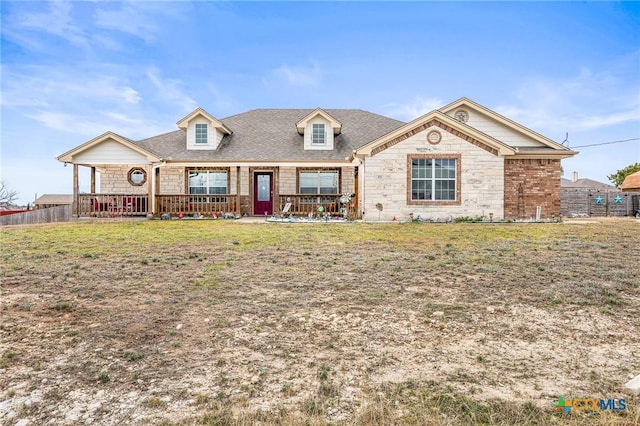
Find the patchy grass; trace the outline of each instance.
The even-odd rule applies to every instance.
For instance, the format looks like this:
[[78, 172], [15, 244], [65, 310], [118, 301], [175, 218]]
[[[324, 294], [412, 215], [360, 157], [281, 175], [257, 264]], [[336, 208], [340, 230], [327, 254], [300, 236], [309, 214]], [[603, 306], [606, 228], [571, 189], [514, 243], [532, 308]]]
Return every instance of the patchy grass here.
[[[636, 220], [620, 219], [591, 224], [274, 224], [233, 221], [97, 221], [2, 229], [0, 389], [4, 389], [0, 423], [12, 423], [23, 417], [37, 423], [74, 421], [67, 414], [79, 407], [95, 421], [174, 424], [576, 424], [639, 424], [638, 398], [625, 392], [622, 384], [640, 372], [640, 284], [638, 278], [640, 231]], [[558, 414], [554, 407], [558, 397], [625, 398], [629, 409], [624, 412]]]

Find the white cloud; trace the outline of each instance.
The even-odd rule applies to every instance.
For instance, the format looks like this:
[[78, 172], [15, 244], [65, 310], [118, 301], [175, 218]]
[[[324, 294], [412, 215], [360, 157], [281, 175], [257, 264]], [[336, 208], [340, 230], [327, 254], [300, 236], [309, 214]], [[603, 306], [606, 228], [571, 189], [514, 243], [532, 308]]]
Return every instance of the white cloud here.
[[71, 132], [79, 134], [90, 135], [100, 133], [99, 128], [104, 127], [104, 123], [99, 123], [77, 114], [43, 110], [32, 113], [25, 114], [25, 116], [39, 122], [50, 129], [67, 132]]
[[62, 38], [72, 45], [79, 48], [86, 50], [90, 47], [87, 33], [81, 26], [76, 24], [72, 16], [73, 3], [65, 1], [48, 2], [46, 11], [31, 11], [23, 8], [20, 13], [12, 15], [2, 22], [5, 27], [4, 31], [8, 34], [9, 38], [25, 46], [38, 49], [42, 48], [46, 45], [38, 39], [38, 32], [44, 32]]
[[93, 16], [95, 26], [109, 30], [114, 30], [134, 36], [149, 42], [154, 40], [155, 36], [162, 30], [156, 15], [161, 15], [170, 16], [174, 18], [179, 17], [180, 3], [172, 2], [146, 2], [138, 1], [136, 2], [100, 3]]
[[624, 82], [609, 71], [594, 72], [588, 69], [582, 69], [577, 75], [566, 78], [534, 77], [527, 79], [515, 93], [517, 105], [504, 104], [493, 107], [496, 111], [529, 127], [543, 131], [562, 129], [577, 131], [585, 131], [640, 121], [640, 83], [636, 80], [635, 85], [629, 86], [628, 81]]
[[159, 71], [155, 68], [151, 68], [145, 73], [150, 82], [155, 86], [157, 95], [165, 101], [177, 104], [183, 111], [188, 112], [192, 111], [198, 106], [196, 101], [184, 92], [183, 85], [181, 80], [161, 78]]
[[110, 102], [130, 104], [134, 105], [139, 103], [142, 98], [139, 92], [130, 86], [127, 81], [113, 75], [107, 75], [92, 71], [66, 68], [54, 68], [46, 66], [31, 66], [19, 67], [3, 66], [2, 70], [4, 77], [2, 95], [2, 105], [15, 107], [20, 106], [28, 106], [41, 108], [64, 105], [68, 105], [72, 108], [82, 100], [89, 102]]
[[123, 50], [127, 45], [127, 39], [122, 37], [123, 34], [137, 38], [149, 43], [154, 41], [169, 26], [165, 19], [174, 21], [183, 17], [183, 11], [191, 7], [187, 3], [175, 2], [151, 2], [143, 1], [121, 2], [87, 2], [59, 1], [46, 2], [20, 2], [18, 6], [9, 7], [2, 17], [3, 35], [14, 42], [30, 50], [46, 52], [53, 54], [59, 51], [66, 51], [66, 46], [46, 40], [46, 35], [54, 36], [64, 40], [70, 45], [86, 54], [99, 54], [102, 49], [117, 51]]
[[[133, 138], [140, 138], [167, 131], [169, 123], [161, 123], [157, 112], [153, 111], [158, 106], [154, 103], [143, 103], [142, 91], [149, 89], [150, 85], [143, 79], [136, 81], [128, 81], [126, 75], [132, 72], [132, 67], [103, 64], [95, 64], [93, 69], [39, 66], [3, 66], [2, 106], [17, 116], [36, 121], [48, 129], [79, 135], [86, 138], [98, 135], [108, 130]], [[153, 90], [147, 97], [151, 98], [157, 90]], [[167, 102], [160, 102], [163, 107], [167, 107]], [[141, 75], [139, 71], [132, 75]]]
[[[212, 105], [213, 110], [209, 112], [217, 116], [216, 114], [228, 114], [232, 112], [237, 110], [239, 106], [234, 98], [218, 88], [217, 86], [209, 82], [205, 84], [207, 89], [210, 95], [206, 97], [208, 101], [207, 104]], [[221, 116], [217, 118], [221, 118]]]
[[319, 85], [323, 77], [323, 73], [317, 62], [312, 62], [310, 66], [292, 66], [285, 63], [271, 72], [271, 78], [267, 78], [267, 83], [273, 80], [280, 81], [293, 86], [306, 87]]
[[406, 103], [398, 103], [390, 104], [385, 107], [385, 114], [396, 119], [406, 121], [410, 121], [436, 109], [440, 108], [446, 104], [441, 99], [435, 98], [428, 98], [426, 99], [419, 96]]

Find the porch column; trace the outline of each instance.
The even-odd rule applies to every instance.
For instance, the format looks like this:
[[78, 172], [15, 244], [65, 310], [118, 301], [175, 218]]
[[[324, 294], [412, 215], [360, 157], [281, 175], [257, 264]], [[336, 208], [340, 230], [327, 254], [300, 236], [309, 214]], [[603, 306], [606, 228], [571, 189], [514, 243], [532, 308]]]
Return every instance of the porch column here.
[[236, 214], [239, 215], [241, 214], [240, 186], [241, 184], [241, 167], [237, 165], [236, 172]]
[[154, 202], [154, 186], [155, 180], [153, 164], [149, 169], [148, 165], [146, 168], [148, 175], [147, 184], [148, 182], [148, 198], [146, 208], [147, 217], [149, 218], [153, 216], [153, 212], [154, 208], [152, 207]]
[[79, 217], [79, 205], [78, 201], [79, 187], [79, 181], [78, 164], [73, 163], [73, 210], [75, 213], [76, 217]]
[[92, 166], [91, 169], [91, 177], [90, 192], [93, 194], [97, 193], [96, 192], [96, 170], [95, 166]]

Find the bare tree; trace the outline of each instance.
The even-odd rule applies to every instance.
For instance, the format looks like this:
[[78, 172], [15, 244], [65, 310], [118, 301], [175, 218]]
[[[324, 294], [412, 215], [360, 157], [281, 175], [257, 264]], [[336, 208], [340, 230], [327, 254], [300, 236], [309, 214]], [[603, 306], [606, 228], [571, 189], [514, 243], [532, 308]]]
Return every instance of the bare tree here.
[[0, 181], [0, 207], [6, 207], [12, 205], [14, 201], [18, 198], [18, 192], [10, 189], [5, 185], [4, 181]]

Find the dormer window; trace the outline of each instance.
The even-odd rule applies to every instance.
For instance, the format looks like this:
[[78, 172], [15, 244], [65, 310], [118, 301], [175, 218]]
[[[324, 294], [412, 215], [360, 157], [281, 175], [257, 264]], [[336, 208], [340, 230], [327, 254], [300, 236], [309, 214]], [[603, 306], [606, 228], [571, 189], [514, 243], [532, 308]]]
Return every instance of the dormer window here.
[[195, 126], [195, 143], [198, 144], [207, 144], [208, 142], [208, 125], [206, 124], [200, 123], [196, 123]]
[[313, 124], [312, 129], [312, 144], [315, 145], [324, 145], [326, 142], [325, 125], [320, 123], [321, 124]]

